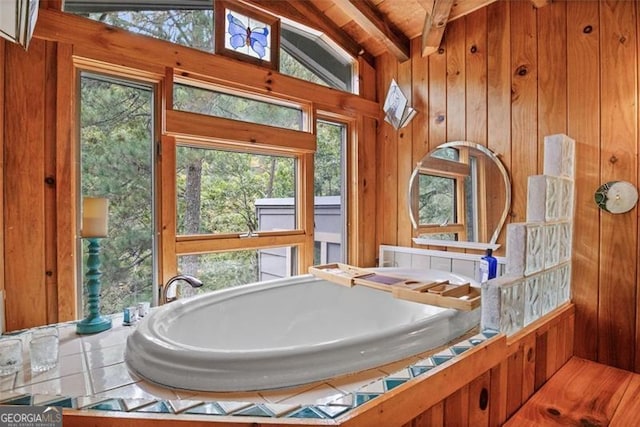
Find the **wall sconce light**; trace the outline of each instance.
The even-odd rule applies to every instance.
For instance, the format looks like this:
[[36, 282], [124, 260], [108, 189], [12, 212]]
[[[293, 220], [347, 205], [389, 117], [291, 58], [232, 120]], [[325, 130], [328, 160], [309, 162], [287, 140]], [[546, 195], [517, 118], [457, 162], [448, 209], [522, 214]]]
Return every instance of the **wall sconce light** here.
[[89, 243], [88, 248], [87, 268], [86, 275], [87, 279], [88, 301], [88, 305], [89, 313], [86, 318], [77, 323], [76, 333], [81, 334], [91, 334], [101, 332], [112, 328], [112, 319], [100, 315], [100, 294], [101, 286], [100, 279], [101, 273], [99, 269], [101, 264], [99, 256], [100, 250], [99, 239], [108, 236], [108, 199], [104, 198], [84, 198], [82, 208], [82, 224], [81, 235], [83, 239], [87, 239]]
[[392, 79], [385, 101], [383, 108], [385, 115], [385, 120], [397, 130], [406, 126], [413, 118], [417, 113], [417, 111], [408, 105], [408, 101], [406, 97], [400, 89], [395, 80]]
[[2, 0], [0, 3], [0, 35], [4, 38], [20, 45], [27, 49], [34, 30], [38, 15], [39, 0]]

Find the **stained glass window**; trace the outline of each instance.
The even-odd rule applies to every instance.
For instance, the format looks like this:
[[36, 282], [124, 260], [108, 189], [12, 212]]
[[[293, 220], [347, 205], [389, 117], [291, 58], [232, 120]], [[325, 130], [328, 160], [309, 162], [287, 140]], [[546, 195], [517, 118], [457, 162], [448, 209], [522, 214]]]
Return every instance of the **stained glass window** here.
[[230, 49], [261, 60], [271, 61], [271, 46], [269, 34], [271, 29], [270, 25], [255, 19], [230, 10], [226, 8], [225, 13], [226, 17], [225, 22], [225, 48]]
[[215, 53], [225, 55], [277, 70], [279, 65], [280, 35], [280, 22], [278, 18], [265, 12], [235, 4], [228, 5], [223, 1], [215, 1]]

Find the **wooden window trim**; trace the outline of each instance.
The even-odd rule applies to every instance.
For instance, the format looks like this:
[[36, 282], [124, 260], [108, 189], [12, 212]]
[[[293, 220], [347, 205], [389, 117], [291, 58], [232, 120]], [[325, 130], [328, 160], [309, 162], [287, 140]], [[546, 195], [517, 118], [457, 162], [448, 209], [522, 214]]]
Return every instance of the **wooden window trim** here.
[[315, 135], [304, 131], [297, 131], [258, 124], [199, 114], [173, 110], [168, 110], [164, 113], [166, 118], [165, 131], [167, 135], [173, 136], [181, 140], [202, 141], [223, 141], [229, 145], [226, 146], [250, 150], [260, 147], [259, 149], [267, 149], [282, 153], [314, 153], [316, 146]]

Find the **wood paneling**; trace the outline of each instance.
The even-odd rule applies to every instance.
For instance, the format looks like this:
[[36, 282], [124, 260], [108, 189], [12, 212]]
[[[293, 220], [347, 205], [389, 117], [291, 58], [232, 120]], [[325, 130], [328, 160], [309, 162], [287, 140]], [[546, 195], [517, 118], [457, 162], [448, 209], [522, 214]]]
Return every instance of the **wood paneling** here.
[[[5, 287], [5, 274], [4, 229], [4, 144], [4, 129], [5, 107], [5, 100], [4, 96], [5, 88], [5, 47], [6, 43], [4, 39], [0, 39], [0, 210], [3, 214], [0, 217], [0, 291], [4, 291]], [[0, 325], [5, 325], [5, 319], [0, 319]], [[0, 305], [4, 307], [4, 300], [1, 300]], [[4, 292], [0, 297], [4, 298]]]
[[465, 78], [466, 74], [465, 59], [465, 24], [464, 20], [458, 20], [447, 25], [446, 37], [446, 86], [447, 91], [446, 108], [446, 138], [451, 141], [460, 140], [465, 140], [466, 110], [466, 83]]
[[[77, 255], [76, 244], [77, 240], [75, 219], [77, 215], [76, 198], [76, 170], [70, 162], [57, 162], [55, 174], [56, 184], [56, 206], [62, 206], [66, 208], [67, 215], [56, 214], [56, 264], [57, 294], [57, 320], [61, 322], [76, 319], [77, 309], [76, 296], [77, 290], [76, 286], [77, 274], [76, 263]], [[57, 43], [56, 71], [57, 83], [56, 91], [57, 103], [60, 107], [55, 109], [56, 115], [56, 158], [75, 159], [77, 155], [77, 148], [73, 136], [75, 131], [76, 117], [76, 103], [67, 101], [73, 98], [72, 94], [75, 89], [76, 79], [72, 59], [72, 46], [62, 43]]]
[[[600, 6], [601, 79], [601, 126], [600, 169], [602, 181], [623, 180], [636, 184], [638, 172], [637, 165], [638, 126], [637, 113], [637, 60], [635, 11], [636, 2], [611, 2], [602, 2]], [[600, 214], [600, 246], [598, 320], [598, 361], [625, 369], [634, 369], [635, 334], [630, 332], [635, 330], [637, 271], [637, 212], [635, 214], [619, 215]]]
[[[58, 295], [56, 271], [57, 255], [56, 249], [57, 245], [57, 227], [56, 192], [55, 188], [56, 178], [56, 145], [57, 137], [56, 126], [44, 126], [43, 163], [44, 171], [44, 209], [46, 213], [44, 218], [45, 246], [45, 282], [47, 323], [56, 323], [58, 319]], [[57, 68], [56, 64], [57, 54], [57, 44], [52, 42], [45, 42], [45, 58], [44, 83], [45, 87], [44, 98], [44, 123], [56, 124], [56, 104]]]
[[[552, 7], [542, 7], [537, 12], [538, 76], [538, 153], [544, 153], [544, 136], [562, 133], [567, 133], [567, 76], [566, 69], [567, 55], [566, 2], [560, 2]], [[538, 155], [538, 172], [542, 173], [543, 155]], [[550, 45], [556, 48], [549, 49]]]
[[510, 36], [511, 46], [511, 125], [511, 156], [512, 204], [513, 222], [524, 222], [526, 218], [527, 177], [539, 173], [537, 163], [538, 154], [537, 145], [537, 74], [536, 17], [536, 10], [527, 2], [519, 2], [510, 2], [511, 32]]
[[466, 79], [466, 112], [465, 139], [486, 146], [487, 142], [487, 55], [488, 48], [487, 43], [487, 12], [486, 8], [474, 13], [464, 20], [466, 31], [465, 55]]
[[[412, 226], [409, 215], [409, 197], [408, 192], [409, 180], [399, 178], [404, 176], [409, 177], [413, 170], [413, 150], [412, 146], [414, 126], [409, 125], [397, 131], [397, 155], [398, 181], [397, 202], [398, 210], [397, 231], [398, 235], [397, 244], [401, 246], [411, 246], [412, 242]], [[406, 61], [398, 65], [398, 84], [408, 100], [408, 105], [413, 106], [412, 89], [412, 66], [411, 61]]]
[[[398, 237], [398, 193], [403, 190], [399, 186], [398, 165], [398, 133], [393, 127], [380, 119], [378, 124], [377, 145], [378, 145], [376, 162], [378, 175], [377, 180], [378, 188], [382, 190], [377, 193], [377, 211], [376, 230], [378, 239], [376, 239], [377, 245], [384, 244], [396, 245]], [[377, 58], [377, 91], [383, 103], [392, 78], [398, 79], [397, 61], [388, 53]]]
[[44, 147], [45, 113], [45, 41], [32, 39], [28, 53], [18, 45], [6, 44], [5, 70], [11, 70], [5, 77], [5, 111], [10, 112], [10, 120], [5, 120], [4, 133], [4, 192], [5, 283], [6, 295], [6, 329], [11, 330], [39, 325], [47, 323], [47, 294], [45, 284], [45, 152]]
[[572, 2], [567, 2], [567, 56], [567, 108], [568, 134], [576, 140], [576, 194], [574, 227], [572, 277], [572, 297], [576, 304], [576, 336], [581, 337], [590, 337], [590, 339], [577, 339], [576, 344], [576, 355], [596, 361], [599, 332], [597, 314], [598, 308], [598, 281], [593, 279], [598, 277], [598, 261], [600, 254], [599, 227], [599, 210], [593, 201], [592, 189], [596, 188], [601, 184], [599, 167], [600, 157], [600, 109], [599, 70], [600, 56], [599, 41], [600, 37], [599, 10], [598, 2]]

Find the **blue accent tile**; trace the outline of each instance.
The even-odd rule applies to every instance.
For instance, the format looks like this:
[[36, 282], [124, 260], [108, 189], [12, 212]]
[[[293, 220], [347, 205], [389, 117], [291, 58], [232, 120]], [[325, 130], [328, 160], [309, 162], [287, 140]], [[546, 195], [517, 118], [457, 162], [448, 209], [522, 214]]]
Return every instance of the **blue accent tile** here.
[[192, 414], [215, 415], [225, 415], [225, 411], [218, 405], [214, 402], [203, 404], [190, 409], [183, 413]]
[[470, 347], [454, 346], [450, 348], [453, 353], [455, 353], [455, 355], [459, 355], [466, 351], [470, 349]]
[[355, 393], [355, 403], [354, 401], [355, 406], [359, 406], [366, 402], [371, 400], [381, 395], [380, 393]]
[[6, 401], [1, 404], [5, 405], [32, 405], [32, 401], [33, 401], [32, 395], [27, 395]]
[[433, 368], [432, 366], [412, 366], [411, 365], [410, 370], [413, 376], [416, 377], [425, 373]]
[[498, 333], [498, 331], [488, 330], [484, 330], [483, 332], [482, 330], [482, 335], [483, 335], [488, 339], [493, 337], [497, 335]]
[[347, 412], [350, 408], [349, 406], [335, 405], [319, 405], [314, 408], [320, 411], [328, 416], [333, 419]]
[[73, 408], [77, 405], [74, 405], [74, 399], [69, 397], [64, 397], [59, 399], [48, 402], [42, 404], [42, 406], [50, 406], [66, 408]]
[[311, 406], [307, 406], [299, 409], [287, 415], [286, 418], [296, 418], [317, 419], [326, 419], [326, 416], [320, 411]]
[[267, 408], [260, 404], [256, 404], [251, 406], [248, 408], [233, 413], [233, 415], [247, 416], [268, 417], [273, 417], [276, 415]]
[[91, 406], [88, 409], [107, 411], [120, 411], [124, 412], [125, 408], [120, 399], [109, 399]]
[[473, 338], [469, 339], [469, 341], [471, 344], [475, 346], [484, 342], [485, 340], [478, 338]]
[[406, 382], [407, 380], [405, 379], [393, 378], [389, 378], [384, 380], [385, 387], [385, 391], [388, 391]]
[[142, 407], [133, 411], [134, 412], [158, 413], [168, 413], [172, 414], [173, 410], [171, 409], [169, 404], [163, 401], [158, 401], [156, 403]]
[[451, 355], [435, 355], [431, 357], [435, 365], [440, 365], [452, 359], [454, 357]]

